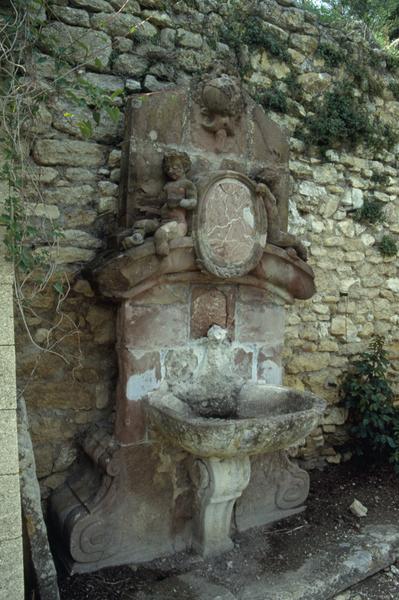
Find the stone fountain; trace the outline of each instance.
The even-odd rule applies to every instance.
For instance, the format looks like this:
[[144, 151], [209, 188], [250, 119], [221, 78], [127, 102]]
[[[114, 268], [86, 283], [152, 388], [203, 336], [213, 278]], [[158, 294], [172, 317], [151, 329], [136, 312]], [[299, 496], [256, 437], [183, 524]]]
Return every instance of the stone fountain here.
[[316, 426], [325, 403], [311, 394], [281, 387], [285, 304], [311, 297], [315, 291], [313, 271], [306, 263], [306, 247], [287, 231], [289, 185], [288, 144], [284, 133], [242, 89], [236, 77], [215, 73], [184, 88], [134, 96], [127, 111], [118, 229], [112, 237], [111, 249], [93, 265], [91, 277], [101, 296], [118, 303], [117, 348], [119, 364], [115, 424], [98, 425], [88, 432], [82, 443], [82, 457], [65, 485], [54, 492], [50, 509], [61, 558], [71, 572], [91, 571], [106, 566], [146, 561], [190, 548], [205, 556], [231, 549], [233, 532], [270, 523], [301, 511], [309, 491], [308, 474], [288, 459], [285, 449], [299, 442]]

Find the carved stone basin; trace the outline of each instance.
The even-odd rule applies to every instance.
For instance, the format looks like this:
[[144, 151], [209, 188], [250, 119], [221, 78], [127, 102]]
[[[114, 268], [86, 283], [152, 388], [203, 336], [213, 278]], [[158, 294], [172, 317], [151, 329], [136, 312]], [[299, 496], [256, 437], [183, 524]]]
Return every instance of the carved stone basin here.
[[325, 407], [325, 402], [311, 393], [297, 391], [286, 387], [254, 383], [245, 383], [238, 392], [235, 410], [225, 418], [204, 417], [170, 392], [163, 392], [159, 390], [151, 395], [147, 409], [149, 417], [154, 427], [173, 444], [181, 447], [195, 456], [206, 458], [212, 457], [227, 458], [271, 452], [287, 448], [306, 436], [316, 425]]
[[[194, 404], [190, 392], [184, 399], [191, 402], [195, 409], [172, 393], [161, 389], [150, 395], [147, 410], [150, 421], [163, 437], [195, 456], [190, 473], [197, 490], [197, 508], [194, 519], [192, 547], [203, 555], [207, 556], [232, 549], [233, 545], [230, 535], [232, 511], [235, 503], [249, 483], [251, 472], [250, 455], [276, 452], [296, 443], [315, 427], [325, 407], [325, 402], [309, 392], [302, 392], [279, 386], [255, 383], [246, 383], [237, 389], [226, 381], [226, 386], [230, 388], [230, 414], [225, 413], [224, 418], [215, 417], [205, 408], [207, 416], [201, 416], [201, 406], [209, 406], [209, 397], [205, 398], [203, 403]], [[210, 396], [205, 384], [202, 392], [204, 396]]]

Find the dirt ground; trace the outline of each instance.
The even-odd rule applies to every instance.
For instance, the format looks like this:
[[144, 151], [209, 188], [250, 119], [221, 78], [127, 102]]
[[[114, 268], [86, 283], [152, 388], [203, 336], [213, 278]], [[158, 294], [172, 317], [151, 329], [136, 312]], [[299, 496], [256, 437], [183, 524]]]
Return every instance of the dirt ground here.
[[[353, 462], [331, 467], [321, 472], [316, 470], [311, 472], [311, 490], [305, 512], [268, 527], [254, 529], [234, 537], [235, 547], [232, 551], [212, 560], [205, 560], [188, 553], [182, 553], [172, 558], [162, 559], [145, 564], [106, 569], [93, 574], [61, 576], [61, 600], [126, 600], [136, 592], [149, 590], [152, 584], [172, 575], [193, 571], [214, 583], [226, 584], [233, 593], [238, 590], [244, 573], [246, 578], [257, 579], [266, 569], [278, 572], [287, 567], [294, 568], [302, 563], [304, 557], [312, 556], [314, 549], [339, 540], [344, 542], [348, 535], [361, 530], [364, 525], [372, 524], [399, 523], [399, 477], [391, 468], [375, 466], [365, 471], [360, 463]], [[390, 568], [363, 582], [351, 590], [339, 595], [336, 600], [399, 600], [399, 562]], [[360, 519], [349, 512], [349, 506], [355, 498], [368, 508], [367, 516]]]

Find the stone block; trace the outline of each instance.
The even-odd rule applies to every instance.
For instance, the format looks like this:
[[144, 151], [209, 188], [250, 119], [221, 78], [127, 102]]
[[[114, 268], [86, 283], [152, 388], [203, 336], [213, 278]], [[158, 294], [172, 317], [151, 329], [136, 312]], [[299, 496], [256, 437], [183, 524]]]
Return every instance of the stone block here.
[[86, 386], [79, 382], [56, 382], [46, 381], [45, 385], [41, 382], [32, 382], [26, 388], [25, 395], [26, 401], [30, 408], [68, 409], [83, 410], [95, 409], [96, 401], [94, 390], [94, 386], [86, 385]]
[[266, 342], [264, 343], [279, 345], [283, 343], [284, 329], [284, 318], [285, 316], [283, 307], [271, 304], [265, 305], [252, 303], [244, 303], [240, 301], [237, 306], [236, 315], [236, 335], [237, 341], [246, 343], [249, 342]]
[[113, 37], [122, 36], [133, 36], [136, 29], [140, 28], [141, 22], [140, 18], [124, 12], [117, 12], [119, 13], [107, 14], [97, 13], [91, 17], [91, 24], [94, 29], [98, 29], [104, 31], [109, 35]]
[[0, 304], [1, 308], [0, 315], [0, 346], [5, 345], [12, 345], [14, 342], [14, 327], [13, 304], [13, 288], [9, 285], [0, 285]]
[[52, 6], [51, 9], [52, 14], [56, 19], [65, 23], [69, 25], [77, 25], [83, 27], [90, 27], [90, 22], [89, 15], [86, 11], [65, 6]]
[[105, 33], [101, 31], [95, 31], [81, 27], [72, 26], [59, 22], [53, 22], [44, 26], [41, 32], [41, 44], [44, 50], [50, 53], [57, 52], [60, 47], [65, 49], [63, 55], [63, 59], [73, 64], [81, 64], [90, 67], [94, 70], [107, 70], [112, 50], [112, 42], [110, 37]]
[[126, 396], [129, 401], [137, 401], [146, 397], [150, 392], [155, 390], [160, 386], [161, 378], [161, 365], [159, 352], [152, 352], [136, 353], [132, 351], [123, 354], [128, 361], [123, 370], [127, 378], [126, 387]]
[[48, 139], [44, 138], [36, 141], [33, 150], [33, 158], [38, 164], [51, 165], [84, 166], [99, 166], [105, 162], [105, 155], [106, 149], [99, 144], [65, 138], [61, 139]]
[[15, 410], [0, 410], [0, 437], [1, 441], [0, 448], [0, 473], [5, 474], [15, 474], [19, 472], [18, 457], [17, 435], [16, 420], [16, 414]]
[[252, 350], [247, 349], [240, 347], [236, 347], [233, 352], [234, 368], [235, 373], [246, 380], [251, 380], [252, 378], [253, 354]]
[[0, 409], [11, 409], [16, 407], [15, 367], [15, 351], [13, 346], [0, 346]]
[[60, 218], [60, 209], [56, 206], [45, 203], [40, 202], [35, 204], [31, 203], [25, 203], [25, 209], [27, 216], [32, 215], [41, 218], [46, 218], [50, 220], [55, 220]]
[[172, 304], [181, 304], [188, 301], [189, 287], [184, 284], [164, 284], [161, 286], [156, 286], [140, 295], [135, 298], [135, 305], [152, 305], [157, 304], [161, 305]]
[[78, 7], [82, 8], [87, 9], [93, 12], [105, 12], [109, 13], [113, 12], [113, 8], [109, 2], [105, 0], [72, 0], [72, 4]]
[[189, 48], [194, 48], [198, 49], [202, 47], [203, 39], [201, 35], [197, 33], [193, 33], [189, 31], [182, 29], [177, 29], [177, 36], [176, 40], [178, 45]]
[[[79, 247], [67, 246], [60, 246], [58, 247], [54, 247], [46, 250], [54, 263], [58, 265], [73, 263], [82, 263], [91, 261], [95, 255], [95, 251]], [[36, 253], [40, 253], [41, 249], [42, 248], [38, 248]]]
[[[13, 284], [14, 278], [14, 274], [13, 263], [3, 258], [4, 254], [4, 247], [2, 244], [2, 240], [5, 233], [5, 227], [0, 226], [0, 285], [4, 286], [8, 285], [11, 289]], [[3, 343], [0, 332], [0, 345]], [[0, 197], [0, 204], [1, 202], [1, 195]]]
[[213, 325], [217, 325], [223, 328], [227, 327], [227, 299], [223, 292], [215, 288], [194, 288], [192, 293], [191, 316], [191, 338], [199, 338], [206, 337], [209, 328]]
[[115, 340], [115, 317], [113, 308], [99, 305], [94, 305], [90, 307], [85, 319], [89, 323], [91, 331], [94, 335], [94, 341], [100, 344], [112, 344]]
[[1, 575], [0, 596], [0, 600], [21, 600], [25, 597], [24, 592], [23, 554], [22, 553], [22, 536], [15, 539], [10, 539], [0, 543], [0, 569]]
[[15, 474], [11, 475], [0, 475], [0, 544], [6, 540], [18, 538], [21, 533], [21, 520], [20, 491], [20, 487], [19, 474]]
[[113, 67], [114, 72], [121, 75], [126, 75], [131, 77], [138, 78], [144, 75], [146, 71], [149, 66], [149, 61], [144, 57], [139, 56], [134, 54], [127, 53], [123, 53], [118, 56], [114, 62]]
[[257, 379], [269, 384], [282, 385], [282, 368], [278, 356], [280, 355], [277, 348], [275, 352], [269, 347], [262, 347], [259, 352], [257, 363]]
[[343, 425], [346, 421], [348, 417], [348, 409], [344, 407], [334, 406], [327, 408], [325, 413], [322, 419], [322, 425]]
[[188, 311], [188, 307], [183, 305], [165, 305], [141, 306], [132, 302], [125, 305], [124, 328], [124, 342], [127, 347], [132, 348], [138, 347], [149, 348], [155, 348], [179, 346], [188, 341], [188, 326], [189, 320]]
[[199, 357], [194, 348], [185, 348], [183, 349], [173, 349], [168, 351], [165, 355], [164, 361], [165, 371], [165, 375], [168, 382], [173, 383], [178, 383], [189, 380], [191, 377], [195, 377], [195, 372], [199, 363]]
[[175, 92], [170, 92], [165, 94], [157, 93], [136, 98], [131, 101], [130, 108], [132, 123], [132, 132], [136, 140], [147, 140], [149, 135], [154, 142], [168, 144], [180, 144], [182, 141], [183, 129], [183, 125], [185, 121], [185, 113], [188, 102], [186, 93], [180, 90]]
[[330, 357], [328, 353], [322, 352], [310, 352], [308, 353], [296, 354], [287, 362], [286, 369], [288, 373], [298, 374], [301, 373], [317, 371], [328, 367], [330, 363]]
[[63, 229], [63, 236], [60, 240], [60, 245], [62, 246], [71, 244], [79, 248], [83, 248], [94, 249], [103, 247], [103, 242], [89, 233], [85, 231], [77, 229]]

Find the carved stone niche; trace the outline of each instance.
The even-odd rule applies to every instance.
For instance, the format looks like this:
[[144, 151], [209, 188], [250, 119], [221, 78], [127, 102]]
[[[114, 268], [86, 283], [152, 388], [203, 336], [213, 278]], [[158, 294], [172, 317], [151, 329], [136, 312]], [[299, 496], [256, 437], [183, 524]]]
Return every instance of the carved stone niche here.
[[244, 175], [233, 171], [220, 171], [209, 175], [205, 175], [199, 178], [196, 183], [199, 190], [199, 198], [198, 207], [193, 219], [193, 240], [200, 267], [210, 273], [222, 278], [228, 278], [245, 275], [253, 269], [259, 263], [265, 248], [267, 236], [267, 216], [263, 203], [257, 195], [254, 183]]

